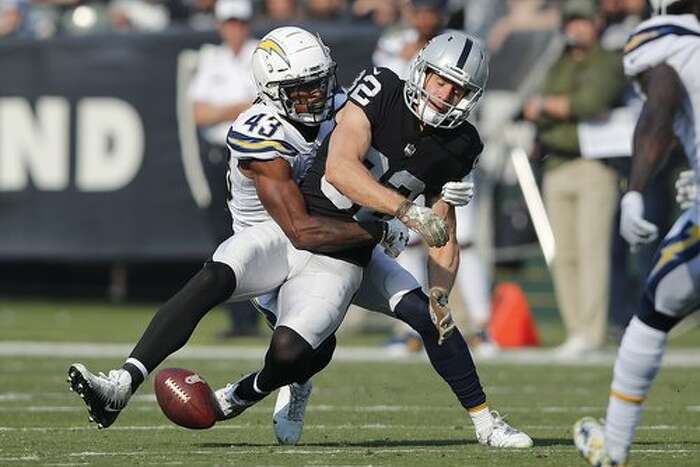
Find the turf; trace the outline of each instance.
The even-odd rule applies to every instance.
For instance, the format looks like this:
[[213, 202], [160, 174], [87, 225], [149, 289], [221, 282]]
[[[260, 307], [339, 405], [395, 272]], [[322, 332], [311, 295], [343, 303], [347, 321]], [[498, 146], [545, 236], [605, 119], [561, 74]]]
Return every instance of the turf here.
[[[416, 465], [476, 465], [555, 466], [582, 465], [570, 442], [570, 427], [577, 418], [586, 414], [602, 416], [610, 370], [529, 367], [481, 366], [481, 374], [493, 406], [508, 414], [510, 422], [530, 432], [537, 446], [529, 451], [507, 451], [484, 448], [475, 443], [469, 419], [427, 364], [334, 363], [316, 379], [316, 388], [307, 416], [303, 443], [293, 448], [275, 445], [270, 420], [273, 398], [269, 398], [237, 418], [205, 431], [190, 431], [172, 426], [160, 412], [153, 398], [150, 380], [112, 428], [99, 432], [88, 424], [81, 400], [66, 390], [63, 373], [70, 361], [51, 359], [0, 359], [0, 372], [4, 375], [3, 393], [0, 397], [0, 462], [4, 465], [30, 464], [161, 465]], [[637, 466], [697, 465], [696, 458], [700, 450], [700, 413], [697, 404], [697, 373], [667, 368], [653, 391], [633, 455]], [[222, 385], [229, 377], [253, 368], [252, 362], [198, 362], [178, 361], [178, 365], [195, 368], [214, 386]], [[85, 359], [93, 368], [107, 368], [115, 362]]]
[[[316, 380], [301, 446], [285, 447], [275, 444], [270, 418], [275, 398], [268, 398], [239, 417], [204, 431], [190, 431], [172, 425], [161, 413], [153, 397], [150, 378], [113, 427], [99, 432], [89, 424], [81, 399], [68, 391], [64, 376], [71, 359], [50, 356], [39, 358], [0, 357], [0, 465], [281, 465], [504, 466], [583, 466], [571, 443], [570, 426], [583, 415], [603, 416], [611, 373], [611, 368], [478, 365], [491, 405], [507, 415], [512, 424], [527, 431], [535, 439], [536, 447], [525, 451], [508, 451], [486, 448], [475, 443], [471, 421], [427, 363], [365, 363], [333, 362]], [[632, 455], [633, 465], [656, 466], [698, 466], [700, 447], [700, 375], [696, 369], [664, 368], [651, 394]], [[10, 339], [99, 341], [103, 335], [110, 341], [129, 341], [148, 320], [150, 307], [106, 307], [101, 326], [85, 310], [0, 301], [0, 340]], [[176, 360], [162, 365], [195, 368], [215, 387], [256, 367], [256, 362], [229, 360]], [[95, 359], [87, 355], [82, 359], [92, 368], [106, 370], [120, 363], [114, 359]], [[203, 331], [213, 331], [222, 316], [203, 324]], [[39, 323], [40, 330], [27, 328], [29, 323]], [[196, 338], [207, 341], [206, 333]], [[62, 321], [73, 323], [62, 328]], [[70, 337], [79, 331], [81, 338]]]

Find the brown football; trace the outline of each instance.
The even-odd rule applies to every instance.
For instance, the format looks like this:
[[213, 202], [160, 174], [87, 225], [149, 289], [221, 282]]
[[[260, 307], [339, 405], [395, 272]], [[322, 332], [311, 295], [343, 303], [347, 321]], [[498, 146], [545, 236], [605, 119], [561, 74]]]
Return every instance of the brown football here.
[[176, 368], [168, 368], [160, 371], [155, 377], [155, 394], [160, 407], [165, 415], [176, 424], [191, 429], [207, 429], [215, 424], [217, 416], [217, 404], [214, 393], [210, 387], [202, 377], [191, 370]]

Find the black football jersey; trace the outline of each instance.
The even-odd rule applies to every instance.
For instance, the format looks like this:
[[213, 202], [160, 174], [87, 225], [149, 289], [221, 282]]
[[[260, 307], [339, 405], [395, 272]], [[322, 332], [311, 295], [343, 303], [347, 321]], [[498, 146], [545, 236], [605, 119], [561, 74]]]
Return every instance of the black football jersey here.
[[[388, 68], [375, 68], [362, 71], [348, 93], [348, 100], [362, 108], [371, 124], [372, 134], [371, 147], [364, 161], [367, 168], [380, 183], [397, 191], [412, 201], [422, 193], [429, 199], [439, 194], [445, 182], [460, 180], [472, 170], [483, 148], [483, 144], [475, 127], [467, 122], [454, 129], [448, 130], [426, 126], [421, 130], [419, 126], [420, 121], [405, 104], [403, 94], [404, 82]], [[314, 161], [301, 185], [309, 212], [313, 214], [358, 221], [369, 220], [385, 220], [390, 217], [355, 204], [327, 182], [324, 176], [330, 138], [330, 134], [321, 145]], [[352, 248], [330, 254], [336, 257], [364, 266], [369, 262], [373, 246]]]

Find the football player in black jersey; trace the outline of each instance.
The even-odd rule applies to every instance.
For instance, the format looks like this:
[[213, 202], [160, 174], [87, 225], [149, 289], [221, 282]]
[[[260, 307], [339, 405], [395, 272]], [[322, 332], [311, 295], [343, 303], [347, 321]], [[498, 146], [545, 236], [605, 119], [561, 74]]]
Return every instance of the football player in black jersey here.
[[[418, 54], [409, 67], [409, 78], [404, 82], [388, 69], [376, 68], [362, 72], [349, 92], [348, 103], [336, 116], [337, 126], [325, 141], [301, 186], [310, 212], [355, 221], [396, 217], [425, 238], [442, 235], [443, 226], [435, 217], [446, 220], [449, 237], [446, 246], [429, 250], [428, 271], [431, 298], [430, 308], [420, 289], [413, 290], [404, 296], [393, 311], [395, 316], [405, 321], [420, 333], [433, 366], [448, 383], [474, 421], [480, 443], [501, 447], [529, 447], [533, 444], [529, 436], [506, 425], [496, 412], [490, 412], [467, 347], [459, 331], [448, 333], [453, 326], [446, 304], [459, 262], [459, 247], [456, 241], [454, 207], [439, 196], [446, 182], [461, 180], [471, 171], [483, 148], [478, 132], [467, 120], [482, 94], [488, 77], [488, 56], [481, 41], [461, 32], [449, 31], [432, 39]], [[372, 256], [372, 246], [360, 246], [334, 252], [332, 256], [365, 266]], [[412, 202], [421, 193], [432, 203], [432, 209], [418, 206]], [[438, 329], [430, 329], [430, 313]]]

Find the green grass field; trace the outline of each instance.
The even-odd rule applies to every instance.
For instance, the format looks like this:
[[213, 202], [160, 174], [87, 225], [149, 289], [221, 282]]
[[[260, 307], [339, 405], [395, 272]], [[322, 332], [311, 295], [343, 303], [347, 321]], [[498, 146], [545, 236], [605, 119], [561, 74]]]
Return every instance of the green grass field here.
[[[87, 414], [79, 398], [67, 390], [64, 373], [74, 356], [45, 355], [30, 357], [0, 355], [0, 465], [334, 465], [375, 465], [414, 466], [439, 465], [482, 466], [583, 466], [571, 443], [570, 427], [581, 415], [603, 416], [611, 374], [610, 367], [572, 367], [535, 364], [518, 366], [488, 363], [478, 365], [491, 405], [535, 439], [536, 448], [524, 451], [508, 451], [485, 448], [476, 443], [469, 418], [427, 362], [359, 362], [335, 361], [315, 379], [314, 393], [307, 413], [304, 437], [299, 447], [276, 446], [271, 424], [272, 396], [237, 418], [204, 431], [190, 431], [172, 425], [161, 413], [153, 397], [152, 380], [148, 381], [113, 427], [100, 432], [87, 422]], [[650, 396], [632, 455], [632, 466], [700, 466], [700, 375], [695, 368], [664, 368]], [[153, 306], [106, 306], [0, 301], [0, 342], [17, 341], [133, 342], [147, 323]], [[215, 388], [260, 365], [254, 360], [236, 360], [233, 349], [231, 359], [169, 360], [164, 365], [197, 369]], [[226, 319], [220, 312], [206, 318], [192, 343], [212, 344], [211, 335]], [[84, 355], [78, 358], [93, 368], [106, 370], [120, 364], [122, 359]], [[379, 337], [359, 338], [343, 336], [339, 345], [369, 345]], [[248, 339], [243, 344], [256, 347], [264, 345], [265, 339]], [[696, 331], [683, 337], [683, 343], [698, 335]]]

